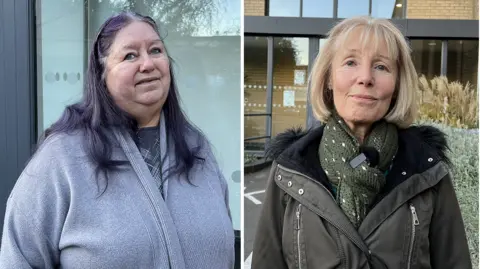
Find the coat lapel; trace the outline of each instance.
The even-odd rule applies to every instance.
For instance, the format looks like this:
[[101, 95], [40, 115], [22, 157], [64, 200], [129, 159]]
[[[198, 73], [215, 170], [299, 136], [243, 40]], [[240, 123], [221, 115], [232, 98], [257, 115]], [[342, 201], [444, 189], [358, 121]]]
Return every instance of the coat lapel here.
[[175, 269], [184, 269], [185, 265], [178, 235], [172, 218], [165, 202], [162, 198], [155, 182], [135, 143], [126, 130], [115, 129], [114, 132], [117, 139], [127, 158], [136, 174], [139, 181], [144, 190], [145, 194], [150, 201], [152, 206], [153, 213], [155, 216], [160, 233], [164, 240], [164, 244], [169, 258], [170, 268]]

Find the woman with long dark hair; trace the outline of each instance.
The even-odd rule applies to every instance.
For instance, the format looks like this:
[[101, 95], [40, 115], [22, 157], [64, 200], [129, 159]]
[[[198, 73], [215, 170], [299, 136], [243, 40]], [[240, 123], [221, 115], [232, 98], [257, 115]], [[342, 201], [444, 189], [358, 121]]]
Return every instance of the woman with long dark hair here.
[[232, 268], [234, 260], [234, 236], [228, 204], [228, 188], [212, 153], [207, 139], [187, 120], [180, 107], [171, 61], [156, 24], [151, 18], [134, 13], [123, 12], [108, 19], [101, 27], [90, 54], [84, 94], [81, 101], [66, 108], [60, 119], [46, 130], [36, 152], [19, 178], [8, 200], [0, 256], [0, 268]]

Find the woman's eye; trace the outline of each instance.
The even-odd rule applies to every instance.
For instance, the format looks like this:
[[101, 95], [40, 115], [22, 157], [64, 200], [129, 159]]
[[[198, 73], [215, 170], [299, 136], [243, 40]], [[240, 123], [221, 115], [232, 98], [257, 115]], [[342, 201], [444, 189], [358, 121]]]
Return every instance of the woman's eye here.
[[150, 51], [154, 54], [158, 54], [162, 53], [162, 50], [159, 48], [154, 48]]
[[387, 67], [384, 65], [377, 65], [375, 68], [381, 71], [387, 71]]
[[350, 60], [345, 63], [347, 66], [352, 66], [356, 63], [352, 60]]
[[129, 54], [125, 55], [124, 60], [131, 60], [135, 58], [135, 55], [132, 53], [127, 53]]

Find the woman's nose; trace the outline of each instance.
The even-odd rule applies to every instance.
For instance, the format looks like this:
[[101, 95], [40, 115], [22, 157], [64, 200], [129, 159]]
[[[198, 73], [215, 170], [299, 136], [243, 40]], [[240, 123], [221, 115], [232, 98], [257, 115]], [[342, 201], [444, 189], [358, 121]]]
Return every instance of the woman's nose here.
[[151, 55], [147, 55], [147, 56], [142, 57], [142, 62], [140, 67], [140, 71], [143, 72], [148, 72], [153, 70], [154, 68], [154, 64], [150, 56]]
[[358, 73], [359, 71], [358, 78], [358, 84], [361, 84], [367, 87], [368, 86], [372, 86], [374, 82], [373, 74], [372, 69], [370, 65], [363, 65], [359, 68]]

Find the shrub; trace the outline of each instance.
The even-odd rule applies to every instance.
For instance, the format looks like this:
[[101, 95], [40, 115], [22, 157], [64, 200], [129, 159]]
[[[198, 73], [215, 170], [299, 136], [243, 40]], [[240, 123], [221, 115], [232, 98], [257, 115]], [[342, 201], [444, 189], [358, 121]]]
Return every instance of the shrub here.
[[478, 171], [478, 142], [479, 136], [478, 132], [455, 129], [439, 124], [429, 124], [442, 130], [447, 136], [449, 146], [451, 150], [448, 155], [453, 165], [451, 172], [456, 193], [462, 213], [471, 255], [473, 268], [478, 268], [479, 254], [478, 243], [479, 235], [478, 226], [479, 228], [478, 195], [479, 182]]
[[244, 165], [247, 164], [251, 163], [257, 160], [258, 159], [255, 155], [244, 153]]
[[446, 77], [436, 77], [429, 81], [422, 75], [419, 79], [419, 120], [430, 120], [437, 123], [445, 124], [452, 127], [461, 128], [478, 128], [478, 103], [477, 92], [470, 83], [463, 85], [456, 81], [450, 83]]

